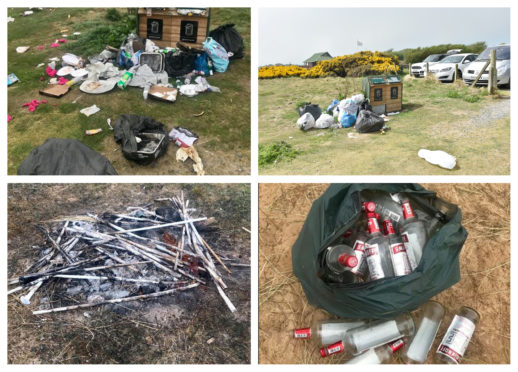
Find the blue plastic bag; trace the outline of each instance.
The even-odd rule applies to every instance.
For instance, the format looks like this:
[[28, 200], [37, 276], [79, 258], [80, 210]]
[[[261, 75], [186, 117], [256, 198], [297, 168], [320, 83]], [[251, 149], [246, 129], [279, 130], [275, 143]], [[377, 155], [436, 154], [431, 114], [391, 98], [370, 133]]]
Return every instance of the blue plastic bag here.
[[212, 60], [215, 71], [220, 72], [224, 72], [228, 69], [229, 59], [227, 52], [223, 47], [223, 46], [210, 37], [208, 37], [203, 44], [203, 49]]
[[210, 73], [207, 58], [208, 58], [206, 53], [200, 53], [196, 58], [194, 64], [194, 69], [197, 71], [203, 72], [204, 73], [207, 77]]
[[345, 113], [340, 119], [340, 123], [343, 128], [347, 128], [351, 127], [355, 124], [356, 120], [356, 115], [354, 114], [349, 114]]
[[328, 112], [326, 113], [332, 114], [332, 113], [334, 109], [340, 102], [341, 101], [334, 99], [336, 100], [333, 100], [331, 104], [328, 107], [326, 111]]

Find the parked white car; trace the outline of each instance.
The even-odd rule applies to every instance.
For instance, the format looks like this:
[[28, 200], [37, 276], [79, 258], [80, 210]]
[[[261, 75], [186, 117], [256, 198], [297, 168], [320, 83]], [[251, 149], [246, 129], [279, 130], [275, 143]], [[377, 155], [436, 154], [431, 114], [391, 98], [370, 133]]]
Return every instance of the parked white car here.
[[[510, 45], [501, 45], [487, 48], [479, 55], [475, 61], [468, 65], [463, 74], [463, 79], [466, 84], [472, 84], [486, 63], [490, 58], [490, 53], [492, 49], [496, 50], [496, 55], [497, 81], [497, 85], [502, 86], [510, 86], [510, 70], [511, 66], [510, 55]], [[489, 68], [486, 69], [477, 83], [477, 85], [488, 85], [488, 78]]]
[[461, 78], [464, 71], [469, 64], [477, 58], [478, 54], [463, 53], [461, 54], [456, 54], [450, 55], [446, 57], [439, 62], [435, 64], [430, 68], [430, 72], [434, 74], [440, 81], [449, 82], [453, 82], [454, 78], [455, 70], [455, 65], [458, 64], [459, 76], [457, 77]]
[[416, 63], [411, 65], [411, 74], [416, 77], [424, 77], [425, 75], [426, 70], [426, 66], [427, 62], [429, 66], [430, 67], [442, 60], [442, 59], [446, 57], [446, 54], [432, 54], [427, 57], [424, 61], [420, 63]]

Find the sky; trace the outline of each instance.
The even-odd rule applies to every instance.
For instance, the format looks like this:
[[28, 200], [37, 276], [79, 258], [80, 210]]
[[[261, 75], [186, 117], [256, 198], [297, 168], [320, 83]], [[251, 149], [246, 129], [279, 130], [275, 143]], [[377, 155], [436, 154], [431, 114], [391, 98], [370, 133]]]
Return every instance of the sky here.
[[[361, 50], [384, 51], [389, 49], [400, 50], [406, 48], [423, 47], [440, 44], [469, 44], [484, 40], [488, 46], [510, 42], [510, 8], [259, 8], [259, 65], [274, 64], [300, 64], [314, 53], [328, 51], [333, 57], [354, 53]], [[357, 47], [357, 41], [362, 41], [363, 47]]]

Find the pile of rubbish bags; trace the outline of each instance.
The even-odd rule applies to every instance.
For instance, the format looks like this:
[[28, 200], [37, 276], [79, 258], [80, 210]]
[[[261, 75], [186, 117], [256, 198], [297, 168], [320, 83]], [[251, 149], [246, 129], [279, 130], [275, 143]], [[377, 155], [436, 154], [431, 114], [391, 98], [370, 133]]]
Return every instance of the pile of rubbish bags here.
[[347, 128], [354, 127], [360, 133], [377, 132], [386, 128], [384, 115], [383, 117], [373, 112], [368, 100], [362, 94], [358, 94], [340, 101], [335, 98], [323, 114], [319, 106], [315, 104], [307, 103], [298, 109], [299, 117], [296, 125], [302, 130], [336, 128]]

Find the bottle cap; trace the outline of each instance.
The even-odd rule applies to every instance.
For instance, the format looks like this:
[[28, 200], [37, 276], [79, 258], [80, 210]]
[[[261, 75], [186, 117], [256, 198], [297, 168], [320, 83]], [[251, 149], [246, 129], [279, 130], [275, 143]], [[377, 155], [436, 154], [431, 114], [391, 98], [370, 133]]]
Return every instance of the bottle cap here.
[[414, 213], [413, 209], [410, 204], [409, 200], [406, 200], [402, 202], [402, 204], [403, 216], [405, 220], [407, 219], [416, 217], [415, 213]]
[[346, 231], [343, 235], [344, 238], [346, 238], [350, 237], [353, 233], [354, 232], [350, 229]]
[[387, 219], [383, 221], [383, 225], [384, 233], [387, 235], [394, 235], [395, 233], [395, 231], [392, 222], [388, 219]]
[[405, 342], [403, 338], [402, 338], [388, 344], [393, 354], [394, 353], [405, 345]]
[[309, 339], [311, 336], [311, 328], [307, 327], [309, 328], [294, 329], [293, 334], [294, 338], [299, 339]]
[[368, 212], [375, 212], [376, 208], [376, 204], [373, 202], [370, 201], [365, 203], [365, 211]]
[[341, 265], [351, 268], [352, 268], [356, 267], [358, 263], [358, 259], [355, 256], [344, 253], [343, 254], [339, 256], [338, 261]]

